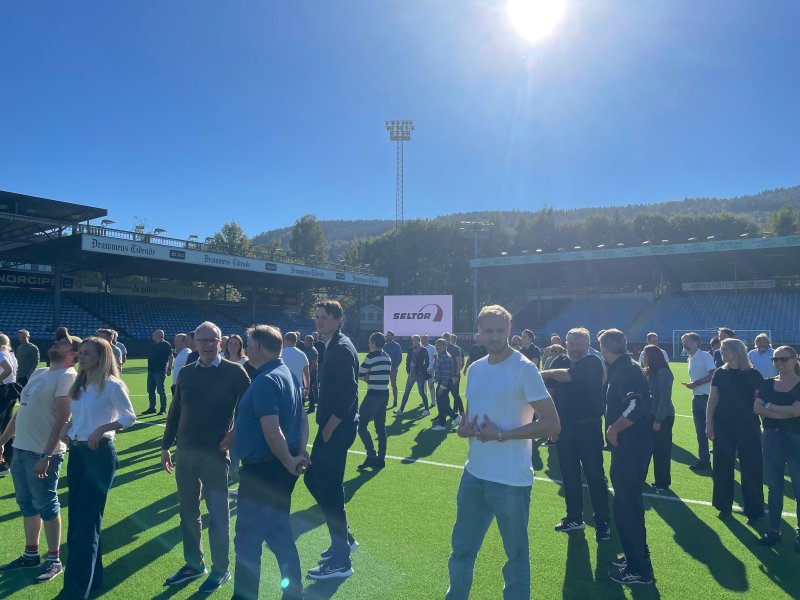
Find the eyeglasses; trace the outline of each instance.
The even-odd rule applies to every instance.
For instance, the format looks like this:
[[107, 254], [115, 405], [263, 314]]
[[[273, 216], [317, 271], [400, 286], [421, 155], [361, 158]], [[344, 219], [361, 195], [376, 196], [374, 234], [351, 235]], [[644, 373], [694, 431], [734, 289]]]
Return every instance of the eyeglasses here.
[[788, 362], [795, 359], [791, 358], [793, 357], [785, 356], [773, 356], [771, 359], [773, 363], [784, 362]]
[[195, 342], [198, 344], [204, 345], [217, 344], [220, 342], [220, 338], [203, 339], [197, 338], [196, 337]]

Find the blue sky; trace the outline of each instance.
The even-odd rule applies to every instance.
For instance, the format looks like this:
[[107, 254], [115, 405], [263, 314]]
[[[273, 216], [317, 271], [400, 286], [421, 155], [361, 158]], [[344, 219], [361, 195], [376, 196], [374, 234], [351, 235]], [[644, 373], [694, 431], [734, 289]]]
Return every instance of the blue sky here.
[[506, 16], [506, 0], [234, 0], [63, 2], [51, 1], [0, 4], [0, 189], [105, 207], [120, 228], [131, 228], [137, 216], [175, 236], [208, 235], [233, 218], [250, 234], [291, 224], [306, 212], [329, 218], [394, 218], [394, 148], [382, 126], [385, 119], [415, 119], [417, 128], [406, 150], [406, 218], [422, 218], [464, 210], [521, 209], [638, 203], [703, 196], [735, 196], [800, 183], [800, 29], [799, 1], [721, 0], [569, 0], [565, 17], [550, 37], [535, 45], [517, 35]]

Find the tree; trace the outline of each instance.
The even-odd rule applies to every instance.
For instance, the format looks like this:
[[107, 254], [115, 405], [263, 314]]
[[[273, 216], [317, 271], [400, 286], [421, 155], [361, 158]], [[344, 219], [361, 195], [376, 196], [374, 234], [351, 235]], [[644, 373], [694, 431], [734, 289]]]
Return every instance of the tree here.
[[777, 235], [789, 235], [797, 231], [798, 225], [798, 215], [790, 204], [786, 204], [770, 216], [769, 224], [770, 230]]
[[251, 242], [240, 226], [234, 220], [222, 226], [220, 231], [215, 233], [212, 238], [208, 243], [208, 249], [214, 251], [229, 254], [244, 255], [251, 249]]
[[323, 262], [327, 260], [328, 254], [327, 243], [321, 225], [315, 216], [311, 215], [305, 215], [296, 222], [292, 230], [289, 246], [290, 250], [298, 257], [316, 262]]

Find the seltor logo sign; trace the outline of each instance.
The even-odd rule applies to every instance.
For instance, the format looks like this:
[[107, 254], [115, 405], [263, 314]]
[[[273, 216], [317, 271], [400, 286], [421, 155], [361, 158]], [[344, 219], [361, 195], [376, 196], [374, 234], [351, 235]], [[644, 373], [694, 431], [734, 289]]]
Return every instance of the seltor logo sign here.
[[440, 305], [431, 303], [423, 306], [416, 312], [397, 312], [393, 314], [393, 319], [398, 320], [414, 320], [436, 322], [441, 322], [443, 315], [443, 310]]

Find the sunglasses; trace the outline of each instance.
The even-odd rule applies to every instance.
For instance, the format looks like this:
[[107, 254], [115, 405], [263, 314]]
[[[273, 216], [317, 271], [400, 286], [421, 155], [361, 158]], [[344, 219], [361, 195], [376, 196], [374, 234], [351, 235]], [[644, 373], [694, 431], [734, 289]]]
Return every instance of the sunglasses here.
[[788, 362], [795, 359], [791, 357], [785, 356], [775, 356], [771, 358], [771, 359], [773, 363], [784, 362]]

